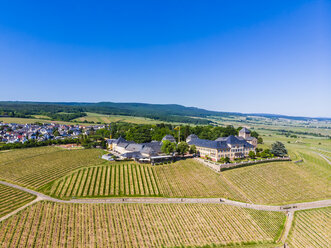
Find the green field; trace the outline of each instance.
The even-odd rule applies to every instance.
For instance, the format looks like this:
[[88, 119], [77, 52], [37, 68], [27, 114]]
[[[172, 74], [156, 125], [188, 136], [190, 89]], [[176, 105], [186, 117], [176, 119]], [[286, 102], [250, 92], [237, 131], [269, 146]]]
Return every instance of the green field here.
[[[83, 125], [90, 125], [92, 124], [84, 123], [76, 123], [72, 122], [56, 121], [51, 120], [48, 118], [25, 118], [7, 117], [0, 117], [0, 122], [9, 123], [26, 124], [37, 123], [35, 122], [44, 123], [54, 123], [70, 125], [78, 124]], [[38, 116], [41, 117], [43, 116]]]
[[268, 243], [268, 246], [278, 239], [285, 219], [285, 215], [277, 212], [260, 211], [215, 204], [64, 204], [44, 202], [39, 202], [4, 221], [0, 225], [0, 246], [5, 247], [158, 247], [199, 246], [217, 244], [239, 244], [247, 242]]
[[0, 184], [0, 200], [1, 198], [0, 205], [0, 217], [1, 217], [9, 213], [22, 206], [35, 199], [36, 197], [25, 192]]
[[2, 153], [0, 157], [0, 179], [34, 189], [37, 189], [65, 175], [73, 170], [83, 167], [99, 164], [105, 161], [100, 158], [102, 151], [97, 149], [81, 150], [66, 150], [54, 147], [42, 147], [36, 148], [20, 149]]
[[[167, 123], [163, 121], [154, 120], [149, 118], [131, 116], [113, 115], [106, 115], [94, 113], [87, 113], [87, 116], [83, 117], [77, 118], [69, 122], [61, 121], [55, 121], [46, 116], [39, 115], [33, 116], [36, 118], [27, 118], [5, 117], [0, 117], [0, 122], [8, 123], [27, 124], [38, 122], [45, 123], [56, 123], [70, 125], [78, 124], [81, 125], [92, 125], [89, 123], [84, 123], [84, 121], [99, 123], [104, 124], [102, 123], [121, 122], [125, 122], [139, 124], [150, 124]], [[175, 122], [171, 124], [176, 124]]]
[[331, 241], [331, 207], [327, 207], [329, 208], [324, 208], [308, 210], [300, 211], [296, 212], [295, 215], [294, 222], [287, 241], [291, 247], [295, 248], [306, 247], [316, 248], [318, 247], [322, 248], [326, 247], [330, 247]]
[[74, 119], [75, 121], [82, 122], [86, 121], [98, 123], [97, 122], [103, 123], [120, 122], [124, 122], [140, 124], [154, 124], [161, 123], [161, 121], [154, 120], [149, 118], [138, 117], [132, 116], [112, 115], [108, 115], [93, 113], [87, 113], [87, 116], [82, 117]]

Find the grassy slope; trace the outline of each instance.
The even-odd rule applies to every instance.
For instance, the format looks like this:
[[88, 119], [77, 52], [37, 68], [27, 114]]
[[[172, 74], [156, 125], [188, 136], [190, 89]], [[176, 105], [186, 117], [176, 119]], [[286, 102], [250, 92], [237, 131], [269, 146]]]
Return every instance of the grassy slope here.
[[0, 224], [0, 246], [25, 246], [31, 244], [40, 247], [57, 247], [61, 246], [72, 247], [76, 246], [85, 247], [104, 247], [106, 243], [112, 247], [152, 247], [199, 246], [217, 244], [230, 244], [246, 242], [266, 242], [273, 243], [277, 239], [285, 217], [283, 213], [252, 210], [217, 204], [101, 204], [64, 204], [40, 202], [24, 210]]

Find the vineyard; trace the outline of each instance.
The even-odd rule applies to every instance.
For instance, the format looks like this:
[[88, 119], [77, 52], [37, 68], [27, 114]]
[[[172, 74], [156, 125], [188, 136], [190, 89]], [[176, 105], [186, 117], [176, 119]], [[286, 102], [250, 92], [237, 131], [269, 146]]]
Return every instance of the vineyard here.
[[22, 149], [10, 150], [0, 151], [0, 165], [2, 166], [9, 163], [14, 162], [19, 162], [20, 160], [38, 156], [39, 155], [55, 152], [59, 151], [59, 149], [55, 147], [39, 147], [37, 148], [28, 148]]
[[5, 186], [4, 185], [0, 184], [0, 200], [1, 198], [0, 205], [0, 217], [1, 217], [9, 213], [22, 206], [35, 199], [35, 196], [29, 194], [13, 188]]
[[29, 207], [18, 214], [0, 223], [0, 247], [152, 247], [199, 246], [217, 244], [230, 244], [248, 242], [267, 242], [272, 243], [279, 236], [285, 217], [283, 213], [252, 210], [223, 205], [211, 204], [87, 204], [65, 204], [45, 202], [40, 202]]
[[195, 160], [190, 159], [177, 162], [173, 164], [165, 166], [156, 166], [156, 173], [160, 187], [160, 191], [164, 196], [171, 197], [224, 197], [239, 200], [244, 200], [240, 194], [229, 185], [227, 183], [221, 176]]
[[331, 218], [331, 207], [325, 208], [311, 210], [307, 210], [296, 212], [295, 215], [294, 225], [292, 227], [288, 240], [289, 245], [294, 248], [298, 247], [309, 247], [314, 248], [321, 247], [329, 247], [331, 243], [331, 235], [330, 237], [331, 230], [330, 226]]
[[299, 154], [304, 158], [304, 162], [299, 164], [291, 163], [275, 163], [263, 164], [226, 171], [223, 174], [226, 178], [235, 184], [245, 195], [249, 199], [254, 203], [267, 204], [285, 204], [290, 202], [311, 201], [328, 198], [331, 197], [331, 189], [328, 187], [331, 173], [331, 167], [320, 157], [301, 151]]
[[57, 181], [45, 192], [56, 197], [62, 198], [75, 196], [76, 197], [119, 196], [159, 196], [160, 194], [158, 183], [155, 176], [155, 168], [148, 165], [132, 164], [112, 164], [114, 165], [92, 167], [80, 169]]
[[134, 163], [128, 164], [118, 164], [118, 163], [80, 169], [67, 175], [42, 189], [44, 193], [60, 198], [79, 197], [96, 197], [119, 196], [153, 196], [176, 197], [224, 197], [242, 200], [238, 194], [217, 174], [194, 160], [178, 161], [174, 164], [157, 166], [143, 165]]
[[[17, 184], [36, 189], [48, 183], [65, 175], [75, 169], [87, 166], [99, 164], [103, 162], [99, 157], [101, 155], [101, 151], [96, 149], [84, 150], [64, 150], [59, 148], [49, 147], [43, 147], [41, 148], [34, 148], [10, 151], [1, 154], [0, 171], [0, 178], [13, 182]], [[4, 154], [6, 158], [2, 158]]]

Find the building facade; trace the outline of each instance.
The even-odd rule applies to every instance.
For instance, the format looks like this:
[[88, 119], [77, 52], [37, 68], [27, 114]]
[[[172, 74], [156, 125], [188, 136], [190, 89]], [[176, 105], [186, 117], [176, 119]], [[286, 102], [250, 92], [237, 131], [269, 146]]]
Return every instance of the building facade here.
[[[250, 138], [250, 134], [245, 131], [245, 136], [233, 136], [233, 135], [226, 137], [220, 137], [214, 141], [210, 140], [200, 139], [195, 135], [188, 136], [186, 142], [190, 145], [195, 145], [197, 151], [199, 156], [205, 158], [209, 158], [214, 161], [218, 161], [223, 158], [227, 157], [232, 160], [239, 158], [247, 157], [250, 151], [255, 151], [256, 146], [248, 142], [245, 138]], [[242, 135], [244, 134], [242, 131]]]
[[257, 139], [255, 137], [251, 137], [251, 133], [247, 128], [243, 128], [239, 131], [239, 135], [238, 138], [244, 140], [245, 140], [256, 148], [257, 146]]
[[140, 143], [138, 144], [132, 141], [128, 141], [121, 137], [117, 139], [111, 139], [107, 140], [108, 145], [108, 149], [112, 151], [118, 156], [123, 159], [134, 159], [138, 161], [149, 161], [166, 160], [172, 158], [172, 156], [163, 154], [161, 151], [161, 148], [164, 140], [175, 140], [173, 136], [167, 135], [161, 142], [157, 141], [154, 141], [146, 143]]

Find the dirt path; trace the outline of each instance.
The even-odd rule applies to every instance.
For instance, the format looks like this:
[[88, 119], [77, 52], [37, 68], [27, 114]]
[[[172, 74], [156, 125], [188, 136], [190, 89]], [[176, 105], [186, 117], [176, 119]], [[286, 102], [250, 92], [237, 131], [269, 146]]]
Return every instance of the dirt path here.
[[51, 197], [27, 188], [6, 182], [0, 180], [0, 184], [15, 188], [20, 190], [37, 196], [37, 198], [29, 203], [0, 218], [0, 222], [10, 217], [29, 206], [39, 201], [43, 200], [61, 203], [74, 203], [97, 204], [107, 203], [110, 204], [135, 203], [148, 204], [167, 204], [194, 203], [198, 203], [202, 204], [211, 203], [223, 204], [252, 209], [266, 211], [272, 211], [287, 212], [287, 219], [280, 240], [283, 243], [285, 243], [293, 222], [294, 212], [300, 210], [324, 207], [328, 207], [331, 206], [331, 199], [312, 202], [301, 203], [285, 205], [281, 206], [261, 205], [251, 203], [247, 203], [239, 202], [221, 198], [145, 198], [115, 198], [85, 199], [80, 199], [62, 200]]
[[256, 204], [250, 203], [246, 203], [220, 198], [161, 198], [146, 197], [124, 198], [112, 197], [114, 198], [95, 198], [63, 200], [51, 197], [36, 191], [20, 186], [6, 182], [0, 180], [0, 184], [15, 188], [33, 195], [36, 195], [38, 200], [44, 200], [61, 203], [84, 203], [88, 204], [107, 203], [142, 203], [146, 204], [173, 203], [214, 203], [225, 204], [239, 207], [248, 208], [259, 210], [272, 211], [295, 211], [299, 210], [331, 206], [331, 199], [312, 202], [301, 203], [285, 205], [281, 206], [263, 205]]
[[286, 221], [282, 234], [280, 238], [280, 242], [282, 242], [284, 244], [286, 242], [290, 229], [291, 229], [294, 217], [294, 211], [291, 211], [287, 213], [287, 217]]
[[1, 222], [6, 219], [17, 213], [22, 210], [31, 205], [37, 202], [43, 200], [39, 197], [37, 197], [37, 198], [21, 207], [2, 217], [0, 218], [0, 222]]

